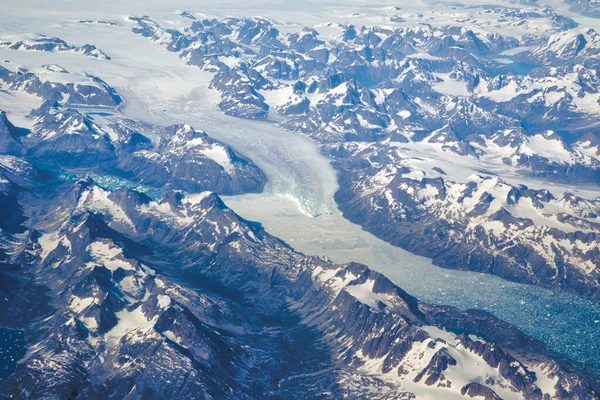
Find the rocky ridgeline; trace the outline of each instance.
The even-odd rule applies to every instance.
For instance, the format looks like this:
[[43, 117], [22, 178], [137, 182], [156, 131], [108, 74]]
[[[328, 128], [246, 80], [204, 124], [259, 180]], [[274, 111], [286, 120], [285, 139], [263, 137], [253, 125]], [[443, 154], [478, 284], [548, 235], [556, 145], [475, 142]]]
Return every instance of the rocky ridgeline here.
[[15, 128], [6, 117], [5, 113], [0, 113], [0, 149], [3, 153], [18, 156], [24, 156], [33, 161], [43, 163], [59, 172], [79, 173], [83, 171], [112, 176], [162, 190], [175, 188], [191, 192], [214, 191], [221, 194], [236, 194], [261, 191], [266, 179], [264, 174], [251, 162], [223, 144], [216, 141], [203, 132], [194, 130], [190, 125], [175, 125], [163, 128], [155, 127], [160, 139], [152, 141], [149, 137], [127, 126], [131, 121], [116, 122], [100, 117], [96, 122], [93, 116], [73, 108], [62, 106], [56, 102], [46, 101], [39, 109], [33, 110], [29, 117], [35, 121], [32, 131]]
[[71, 45], [59, 38], [53, 37], [40, 36], [35, 38], [15, 41], [10, 41], [0, 40], [0, 48], [4, 47], [12, 50], [27, 51], [56, 52], [69, 52], [76, 53], [91, 57], [97, 58], [103, 60], [110, 60], [109, 56], [95, 46], [88, 44], [79, 47]]
[[[34, 73], [23, 68], [15, 68], [11, 63], [4, 66], [0, 65], [0, 88], [14, 93], [23, 92], [37, 97], [43, 101], [52, 103], [56, 102], [65, 105], [74, 107], [81, 106], [105, 107], [112, 108], [117, 107], [124, 102], [115, 90], [99, 78], [91, 75], [85, 75], [85, 82], [65, 83], [42, 79]], [[49, 71], [64, 74], [69, 73], [60, 66], [46, 66]], [[74, 77], [73, 81], [80, 81], [82, 77]]]
[[424, 26], [402, 28], [360, 27], [349, 24], [323, 24], [284, 34], [278, 31], [274, 23], [264, 18], [193, 20], [184, 31], [166, 30], [148, 17], [132, 18], [133, 32], [155, 40], [190, 63], [213, 73], [212, 87], [222, 95], [219, 106], [225, 113], [243, 118], [274, 119], [287, 128], [300, 130], [320, 141], [340, 173], [340, 190], [335, 198], [347, 217], [389, 242], [434, 259], [440, 266], [492, 273], [515, 281], [568, 290], [588, 296], [598, 297], [598, 236], [597, 201], [566, 194], [537, 193], [522, 186], [480, 178], [473, 180], [457, 173], [447, 177], [446, 166], [471, 169], [482, 176], [493, 176], [497, 169], [524, 180], [530, 177], [570, 184], [597, 184], [600, 180], [600, 144], [596, 124], [600, 112], [598, 75], [600, 44], [595, 30], [577, 28], [573, 22], [545, 9], [537, 14], [513, 10], [504, 23], [539, 18], [552, 23], [554, 33], [547, 37], [530, 35], [514, 37], [453, 26], [442, 27]]
[[439, 168], [418, 168], [418, 160], [400, 157], [393, 149], [404, 144], [392, 142], [382, 146], [377, 144], [359, 147], [348, 144], [331, 147], [331, 151], [342, 172], [340, 176], [340, 190], [335, 196], [344, 215], [393, 244], [432, 258], [436, 264], [450, 268], [463, 269], [496, 274], [506, 279], [556, 289], [562, 289], [597, 298], [600, 294], [598, 283], [600, 199], [585, 199], [568, 192], [558, 198], [547, 190], [535, 190], [523, 185], [511, 185], [496, 177], [473, 175], [464, 183], [453, 181]]
[[90, 179], [59, 183], [40, 176], [31, 165], [12, 156], [1, 156], [2, 200], [18, 212], [0, 219], [4, 266], [1, 274], [15, 284], [0, 287], [1, 297], [12, 306], [0, 309], [1, 324], [26, 330], [27, 353], [12, 376], [0, 384], [0, 394], [36, 398], [111, 398], [162, 397], [195, 398], [199, 395], [216, 398], [340, 398], [413, 398], [424, 393], [440, 396], [469, 396], [479, 393], [505, 398], [589, 398], [594, 395], [589, 381], [573, 372], [574, 367], [553, 361], [543, 346], [490, 315], [419, 303], [384, 277], [359, 264], [337, 265], [323, 259], [301, 255], [254, 224], [239, 218], [212, 193], [189, 195], [170, 191], [159, 201], [129, 190], [106, 191]]

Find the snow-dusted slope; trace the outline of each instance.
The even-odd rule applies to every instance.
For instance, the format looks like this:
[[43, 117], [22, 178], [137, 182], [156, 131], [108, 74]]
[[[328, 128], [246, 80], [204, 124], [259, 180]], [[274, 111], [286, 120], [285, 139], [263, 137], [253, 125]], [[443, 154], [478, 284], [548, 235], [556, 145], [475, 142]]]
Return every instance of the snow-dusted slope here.
[[[600, 162], [594, 125], [600, 113], [597, 74], [595, 68], [597, 33], [591, 29], [566, 29], [517, 54], [519, 60], [532, 64], [556, 64], [559, 68], [540, 67], [523, 76], [511, 71], [502, 56], [536, 41], [456, 26], [396, 28], [337, 25], [337, 34], [326, 39], [319, 34], [320, 25], [284, 34], [272, 22], [262, 18], [195, 20], [184, 30], [166, 30], [149, 18], [133, 18], [133, 32], [150, 38], [188, 62], [214, 74], [212, 85], [221, 95], [220, 108], [227, 114], [253, 119], [270, 118], [328, 144], [325, 150], [338, 161], [335, 165], [341, 172], [341, 190], [336, 197], [346, 215], [392, 243], [434, 258], [442, 266], [490, 272], [515, 281], [566, 289], [597, 297], [596, 272], [598, 220], [584, 220], [572, 209], [549, 205], [537, 216], [528, 214], [527, 205], [517, 205], [511, 214], [510, 207], [488, 207], [486, 197], [495, 195], [482, 188], [468, 208], [461, 203], [477, 185], [466, 172], [452, 177], [451, 188], [431, 164], [425, 172], [402, 165], [403, 149], [425, 149], [444, 165], [446, 154], [472, 170], [491, 175], [530, 176], [554, 181], [598, 184], [600, 180]], [[571, 195], [555, 192], [555, 197], [566, 199]], [[439, 215], [455, 208], [461, 212]], [[435, 204], [434, 198], [443, 198], [443, 204]], [[399, 183], [407, 178], [407, 189]], [[428, 176], [439, 180], [430, 184]]]
[[36, 37], [24, 38], [23, 39], [11, 37], [8, 39], [0, 37], [0, 48], [4, 47], [12, 50], [23, 51], [65, 52], [71, 52], [88, 56], [104, 60], [110, 60], [110, 57], [106, 55], [103, 51], [97, 48], [94, 45], [86, 44], [80, 47], [70, 45], [60, 38], [54, 37], [48, 37], [41, 35]]
[[565, 63], [584, 59], [590, 57], [596, 57], [600, 51], [600, 37], [596, 31], [589, 29], [575, 29], [555, 34], [549, 37], [546, 43], [544, 43], [528, 51], [527, 55], [529, 60], [534, 61], [543, 65], [560, 65]]
[[[22, 323], [28, 333], [44, 329], [27, 342], [27, 354], [13, 375], [0, 385], [3, 395], [19, 394], [26, 387], [28, 397], [60, 397], [69, 395], [110, 398], [160, 397], [177, 392], [177, 398], [194, 398], [200, 394], [216, 398], [313, 397], [327, 393], [328, 397], [442, 396], [453, 399], [480, 393], [494, 393], [505, 398], [537, 397], [545, 393], [561, 398], [591, 396], [590, 384], [548, 357], [543, 346], [486, 314], [472, 314], [420, 303], [380, 275], [359, 264], [337, 265], [319, 258], [305, 257], [229, 211], [213, 193], [186, 196], [172, 191], [156, 202], [138, 193], [121, 190], [109, 193], [88, 179], [60, 184], [60, 196], [45, 202], [43, 183], [27, 194], [25, 202], [42, 202], [35, 227], [44, 233], [32, 233], [13, 241], [12, 259], [20, 255], [13, 247], [29, 250], [28, 261], [12, 274], [18, 281], [32, 275], [46, 286], [45, 295], [54, 309], [45, 318]], [[28, 311], [18, 309], [16, 316]]]
[[[219, 108], [229, 116], [273, 121], [317, 139], [340, 172], [338, 203], [347, 216], [389, 241], [431, 257], [443, 265], [493, 273], [514, 280], [597, 296], [598, 210], [595, 188], [572, 187], [578, 195], [565, 193], [565, 183], [597, 184], [599, 171], [597, 70], [594, 31], [581, 29], [552, 10], [526, 0], [488, 5], [421, 2], [394, 7], [379, 2], [324, 5], [318, 15], [309, 15], [296, 3], [283, 10], [260, 4], [268, 17], [216, 17], [200, 14], [195, 3], [161, 4], [109, 4], [103, 9], [61, 1], [52, 6], [69, 14], [58, 23], [40, 11], [40, 32], [64, 31], [67, 41], [51, 37], [32, 39], [8, 38], [1, 55], [23, 61], [30, 71], [3, 62], [1, 99], [10, 115], [19, 114], [31, 131], [16, 128], [1, 114], [0, 149], [11, 154], [0, 157], [2, 204], [11, 217], [0, 220], [1, 252], [9, 273], [2, 272], [1, 320], [27, 330], [28, 352], [14, 375], [1, 386], [2, 393], [33, 397], [128, 398], [271, 398], [545, 398], [593, 398], [594, 381], [488, 313], [421, 304], [382, 276], [358, 264], [336, 265], [325, 259], [300, 255], [253, 224], [236, 217], [210, 190], [231, 194], [261, 190], [265, 179], [252, 162], [182, 121], [206, 121], [226, 139], [229, 128], [251, 139], [259, 128], [285, 133], [257, 120], [247, 130], [230, 118], [211, 119], [211, 95], [219, 97]], [[86, 29], [124, 39], [133, 56], [123, 59], [123, 48], [112, 48], [104, 37], [95, 43], [114, 58], [106, 61], [99, 49], [73, 46]], [[291, 177], [308, 186], [318, 170], [295, 165], [301, 158], [278, 158], [263, 138], [250, 153], [290, 162]], [[134, 48], [143, 41], [176, 54], [155, 59]], [[175, 68], [176, 57], [212, 79], [210, 94], [190, 68]], [[115, 187], [134, 184], [154, 187], [151, 197]], [[92, 171], [99, 181], [63, 182]], [[202, 8], [231, 14], [228, 1]], [[97, 77], [116, 79], [123, 98]], [[335, 183], [316, 178], [313, 185], [331, 184], [317, 193], [331, 193]], [[28, 120], [13, 107], [36, 109]], [[6, 20], [23, 6], [14, 4], [1, 19]], [[317, 216], [336, 207], [315, 207]], [[558, 182], [545, 191], [543, 178]], [[532, 64], [553, 63], [552, 69]]]
[[20, 67], [10, 62], [0, 62], [0, 86], [2, 90], [14, 95], [25, 94], [32, 95], [43, 101], [50, 102], [58, 102], [71, 106], [86, 106], [114, 108], [122, 104], [122, 99], [114, 90], [98, 77], [88, 74], [70, 73], [58, 65], [43, 65], [36, 73]]
[[[3, 113], [5, 130], [2, 136], [6, 153], [16, 155], [27, 155], [32, 159], [77, 173], [80, 169], [113, 175], [156, 188], [174, 188], [195, 192], [210, 190], [225, 194], [233, 194], [260, 191], [265, 181], [263, 173], [249, 161], [224, 145], [188, 125], [175, 125], [164, 128], [152, 127], [154, 140], [128, 126], [136, 127], [136, 121], [118, 120], [106, 117], [106, 113], [85, 114], [86, 109], [95, 107], [112, 109], [121, 104], [122, 100], [115, 90], [98, 78], [90, 75], [82, 77], [82, 82], [78, 83], [79, 76], [62, 71], [39, 72], [39, 74], [16, 68], [14, 72], [8, 69], [0, 69], [0, 78], [6, 83], [7, 92], [16, 97], [25, 93], [34, 95], [46, 101], [27, 116], [32, 125], [31, 132], [18, 132]], [[62, 83], [42, 80], [56, 75], [64, 75]]]
[[[556, 198], [549, 190], [532, 190], [523, 185], [511, 185], [496, 177], [472, 175], [463, 182], [457, 182], [448, 177], [443, 169], [420, 164], [418, 160], [402, 156], [401, 144], [391, 143], [386, 146], [369, 145], [360, 147], [350, 144], [344, 145], [343, 150], [349, 153], [338, 159], [354, 167], [341, 175], [341, 189], [337, 197], [346, 216], [362, 224], [375, 233], [394, 244], [433, 258], [436, 263], [448, 267], [494, 273], [507, 279], [556, 288], [562, 288], [597, 297], [599, 289], [597, 285], [599, 240], [599, 199], [588, 200], [567, 192]], [[342, 154], [339, 148], [334, 148], [332, 154]], [[369, 164], [358, 161], [367, 159]]]

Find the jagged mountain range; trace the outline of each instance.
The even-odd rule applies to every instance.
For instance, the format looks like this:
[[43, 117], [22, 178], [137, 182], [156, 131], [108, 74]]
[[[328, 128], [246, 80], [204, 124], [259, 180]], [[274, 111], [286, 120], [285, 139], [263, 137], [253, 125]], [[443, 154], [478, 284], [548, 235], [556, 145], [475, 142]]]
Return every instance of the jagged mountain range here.
[[544, 346], [484, 312], [460, 310], [420, 303], [381, 275], [359, 264], [336, 265], [324, 259], [299, 254], [255, 224], [245, 221], [228, 209], [216, 195], [208, 192], [192, 195], [169, 191], [159, 201], [129, 190], [106, 191], [89, 178], [59, 183], [42, 175], [33, 165], [11, 156], [2, 156], [2, 200], [16, 211], [2, 218], [3, 279], [16, 282], [3, 290], [2, 325], [24, 329], [28, 338], [26, 355], [9, 378], [0, 384], [0, 393], [17, 398], [186, 398], [307, 398], [413, 398], [421, 396], [488, 396], [502, 398], [541, 398], [545, 392], [556, 398], [588, 398], [593, 395], [592, 381], [574, 372], [570, 365], [552, 360]]
[[[266, 232], [259, 223], [244, 220], [227, 207], [218, 196], [260, 192], [267, 181], [262, 171], [249, 159], [187, 124], [159, 126], [128, 119], [117, 113], [125, 100], [101, 78], [48, 63], [30, 71], [4, 60], [0, 68], [0, 90], [18, 100], [32, 97], [37, 105], [26, 118], [31, 125], [19, 128], [0, 111], [0, 326], [25, 332], [25, 352], [11, 375], [0, 383], [0, 397], [45, 399], [284, 398], [416, 399], [420, 398], [551, 399], [598, 399], [599, 379], [486, 311], [460, 309], [421, 302], [375, 271], [359, 263], [337, 264], [324, 257], [305, 256]], [[180, 55], [182, 61], [212, 73], [211, 87], [220, 95], [219, 109], [234, 117], [270, 120], [317, 140], [338, 171], [337, 203], [344, 216], [392, 244], [433, 259], [440, 266], [495, 274], [511, 280], [598, 298], [600, 199], [578, 194], [578, 186], [598, 184], [600, 165], [598, 73], [598, 34], [547, 8], [526, 9], [485, 6], [486, 13], [502, 16], [503, 26], [526, 34], [431, 24], [397, 28], [328, 23], [282, 32], [278, 23], [261, 17], [208, 19], [184, 10], [176, 13], [188, 26], [181, 30], [162, 26], [150, 17], [130, 17], [126, 22], [81, 20], [77, 23], [129, 29]], [[93, 45], [75, 47], [57, 37], [41, 37], [0, 42], [6, 50], [80, 53], [110, 64], [111, 58]], [[416, 17], [392, 7], [390, 21]], [[540, 38], [540, 26], [552, 33]], [[538, 187], [552, 180], [550, 190]]]
[[48, 37], [41, 35], [40, 36], [31, 38], [26, 38], [19, 40], [4, 40], [0, 37], [0, 48], [6, 47], [11, 50], [24, 51], [66, 52], [70, 52], [84, 55], [104, 60], [110, 60], [109, 56], [95, 46], [90, 44], [86, 44], [79, 47], [71, 45], [59, 38], [55, 37]]
[[70, 73], [58, 65], [44, 65], [43, 74], [33, 72], [6, 61], [0, 64], [0, 88], [4, 91], [17, 94], [23, 93], [34, 96], [42, 102], [58, 103], [74, 107], [98, 107], [115, 108], [121, 105], [123, 101], [119, 94], [101, 79], [89, 74], [80, 75], [75, 73]]
[[519, 282], [566, 290], [597, 298], [599, 291], [598, 283], [599, 241], [598, 199], [589, 200], [568, 192], [558, 199], [546, 189], [531, 189], [524, 185], [512, 185], [499, 178], [474, 174], [464, 182], [457, 182], [447, 178], [444, 171], [419, 168], [419, 159], [399, 157], [394, 149], [403, 144], [390, 142], [386, 146], [345, 144], [330, 149], [342, 173], [340, 177], [340, 191], [335, 195], [345, 215], [391, 243], [432, 258], [440, 266], [491, 273]]
[[[7, 118], [4, 112], [0, 113], [0, 129], [9, 133], [1, 137], [0, 148], [2, 153], [17, 156], [27, 156], [30, 160], [52, 167], [77, 173], [81, 170], [118, 176], [136, 183], [159, 189], [178, 189], [194, 192], [209, 190], [222, 194], [235, 194], [260, 191], [266, 182], [264, 174], [250, 161], [223, 144], [216, 141], [203, 132], [194, 130], [191, 126], [183, 124], [165, 127], [141, 126], [136, 121], [124, 120], [114, 121], [105, 117], [102, 113], [86, 113], [86, 107], [116, 108], [121, 104], [122, 100], [115, 90], [97, 77], [89, 77], [92, 83], [64, 84], [41, 80], [37, 74], [29, 71], [1, 69], [6, 74], [0, 77], [5, 82], [8, 92], [18, 94], [24, 92], [36, 96], [43, 102], [39, 108], [32, 110], [28, 117], [32, 125], [31, 129], [17, 129]], [[150, 133], [140, 133], [140, 129]]]
[[[600, 113], [598, 91], [598, 34], [592, 29], [583, 29], [567, 22], [548, 37], [528, 36], [514, 37], [456, 26], [407, 28], [359, 27], [349, 24], [323, 24], [283, 34], [272, 21], [259, 18], [249, 19], [195, 20], [184, 30], [165, 29], [148, 17], [132, 18], [133, 32], [154, 40], [186, 61], [214, 74], [211, 86], [221, 94], [220, 110], [240, 118], [271, 119], [290, 129], [300, 130], [323, 143], [323, 152], [334, 159], [341, 188], [336, 198], [344, 215], [387, 241], [435, 259], [440, 266], [489, 272], [515, 281], [568, 290], [592, 297], [598, 297], [597, 277], [598, 241], [597, 199], [581, 198], [567, 191], [541, 194], [517, 184], [477, 178], [453, 171], [463, 165], [485, 177], [505, 174], [569, 184], [596, 185], [600, 177], [600, 149], [596, 122]], [[510, 193], [529, 193], [513, 204], [506, 195]], [[452, 171], [447, 168], [446, 159], [458, 160]]]

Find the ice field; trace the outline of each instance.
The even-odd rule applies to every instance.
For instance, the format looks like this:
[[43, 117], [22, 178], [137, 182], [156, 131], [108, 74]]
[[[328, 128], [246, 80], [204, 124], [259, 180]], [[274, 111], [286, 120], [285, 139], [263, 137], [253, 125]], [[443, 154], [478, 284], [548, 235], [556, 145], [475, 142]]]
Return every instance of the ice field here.
[[[148, 6], [143, 1], [133, 7], [103, 5], [103, 10], [91, 10], [83, 2], [59, 1], [41, 16], [14, 18], [28, 8], [25, 1], [21, 11], [15, 7], [0, 17], [0, 33], [38, 33], [58, 37], [77, 45], [92, 43], [112, 57], [110, 61], [94, 59], [75, 54], [22, 52], [0, 49], [0, 57], [30, 69], [38, 68], [50, 59], [70, 71], [84, 71], [98, 76], [107, 82], [123, 96], [125, 103], [119, 110], [113, 110], [111, 118], [129, 119], [154, 124], [188, 123], [230, 146], [250, 159], [265, 172], [269, 180], [264, 193], [224, 198], [226, 204], [246, 219], [261, 222], [267, 231], [304, 253], [328, 257], [336, 262], [361, 262], [389, 277], [392, 281], [422, 301], [487, 310], [547, 344], [553, 350], [600, 371], [600, 303], [578, 297], [513, 283], [489, 275], [443, 269], [433, 265], [431, 261], [390, 245], [343, 218], [333, 199], [337, 186], [336, 175], [327, 158], [320, 154], [316, 143], [297, 133], [287, 131], [270, 122], [251, 121], [225, 116], [215, 106], [219, 97], [207, 87], [211, 76], [195, 67], [188, 66], [174, 54], [168, 52], [146, 38], [132, 34], [128, 26], [83, 25], [76, 20], [90, 17], [114, 19], [114, 15], [138, 15], [147, 14], [158, 20], [176, 20], [175, 9], [199, 9], [197, 2], [188, 1]], [[8, 97], [0, 96], [0, 108], [8, 110], [9, 117], [20, 123], [31, 108], [17, 109]], [[345, 19], [358, 11], [341, 9], [334, 3], [326, 2], [326, 17]], [[284, 12], [265, 6], [267, 16], [285, 21], [293, 19], [294, 10], [289, 8]], [[227, 4], [206, 6], [206, 14], [227, 14]], [[306, 22], [317, 23], [322, 17], [315, 10], [301, 14]], [[261, 2], [249, 9], [248, 13], [257, 13]]]

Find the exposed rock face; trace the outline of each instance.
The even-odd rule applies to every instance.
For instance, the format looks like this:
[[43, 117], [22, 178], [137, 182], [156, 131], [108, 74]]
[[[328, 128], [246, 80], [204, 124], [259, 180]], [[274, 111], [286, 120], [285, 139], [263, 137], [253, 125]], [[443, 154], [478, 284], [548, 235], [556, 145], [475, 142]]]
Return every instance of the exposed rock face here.
[[31, 115], [38, 120], [31, 132], [25, 132], [14, 127], [6, 118], [5, 114], [0, 114], [3, 124], [0, 128], [0, 143], [7, 154], [26, 155], [29, 159], [62, 169], [66, 169], [77, 173], [83, 170], [110, 175], [155, 188], [164, 189], [178, 189], [190, 192], [214, 191], [221, 194], [236, 194], [261, 191], [266, 179], [264, 174], [249, 160], [237, 154], [225, 145], [214, 140], [205, 133], [194, 129], [188, 125], [175, 125], [155, 130], [161, 134], [160, 143], [154, 143], [146, 136], [127, 127], [125, 123], [107, 124], [103, 119], [100, 126], [92, 117], [74, 109], [46, 103]]
[[136, 132], [127, 132], [126, 135], [130, 135], [126, 141], [128, 149], [122, 147], [120, 153], [119, 168], [135, 177], [134, 179], [145, 185], [167, 189], [179, 189], [191, 192], [200, 192], [206, 190], [211, 190], [221, 194], [237, 194], [261, 191], [266, 179], [263, 173], [249, 160], [239, 155], [225, 145], [214, 140], [205, 133], [194, 129], [188, 125], [173, 125], [164, 129], [162, 138], [158, 146], [151, 145], [149, 140]]
[[122, 100], [116, 91], [99, 78], [91, 75], [86, 76], [87, 83], [70, 83], [54, 82], [40, 79], [37, 75], [25, 69], [12, 70], [0, 65], [0, 87], [6, 89], [17, 92], [23, 92], [37, 96], [42, 100], [51, 104], [58, 102], [70, 106], [87, 106], [116, 107], [122, 104]]
[[418, 382], [426, 376], [424, 383], [429, 386], [439, 383], [443, 385], [446, 379], [443, 374], [443, 373], [448, 367], [457, 365], [457, 361], [450, 355], [446, 349], [442, 348], [433, 356], [427, 367], [420, 372], [414, 379], [414, 382]]
[[471, 397], [482, 397], [486, 400], [497, 400], [501, 399], [494, 391], [487, 387], [481, 384], [476, 382], [472, 382], [461, 388], [461, 394]]
[[60, 38], [41, 36], [30, 40], [21, 40], [13, 42], [7, 41], [0, 41], [0, 47], [6, 47], [12, 50], [31, 51], [58, 52], [73, 52], [100, 59], [106, 60], [110, 60], [110, 57], [94, 45], [86, 44], [80, 47], [70, 45]]
[[[523, 185], [513, 186], [497, 178], [472, 175], [465, 184], [446, 179], [440, 172], [403, 167], [401, 159], [387, 158], [381, 154], [394, 154], [389, 150], [374, 146], [361, 148], [360, 154], [344, 155], [340, 148], [335, 148], [335, 153], [347, 171], [340, 175], [341, 188], [336, 197], [345, 216], [370, 230], [391, 243], [432, 258], [441, 266], [492, 273], [513, 281], [564, 289], [594, 297], [599, 296], [597, 255], [599, 239], [596, 218], [598, 214], [598, 201], [584, 199], [567, 192], [562, 198], [556, 198], [546, 190], [532, 190]], [[372, 163], [359, 162], [365, 158]]]
[[24, 139], [29, 145], [28, 153], [34, 158], [67, 168], [80, 167], [89, 168], [115, 160], [115, 147], [108, 134], [102, 132], [96, 124], [82, 113], [74, 109], [64, 109], [60, 107], [49, 107], [46, 111], [39, 110], [42, 115], [38, 119], [32, 132]]
[[[347, 217], [389, 242], [434, 259], [440, 266], [492, 273], [515, 281], [572, 291], [589, 296], [598, 297], [598, 241], [597, 200], [582, 198], [574, 201], [590, 211], [584, 218], [578, 206], [571, 207], [568, 194], [555, 191], [551, 200], [537, 200], [549, 194], [532, 193], [518, 185], [477, 183], [461, 170], [468, 168], [478, 175], [543, 179], [564, 184], [597, 184], [600, 180], [600, 147], [594, 127], [599, 115], [597, 66], [598, 34], [593, 30], [576, 29], [574, 22], [558, 16], [550, 9], [531, 10], [503, 10], [504, 23], [525, 26], [532, 18], [548, 21], [555, 29], [550, 37], [515, 38], [457, 26], [389, 28], [328, 24], [340, 31], [333, 37], [321, 37], [318, 26], [283, 35], [264, 19], [235, 19], [195, 21], [189, 30], [169, 33], [147, 17], [135, 20], [134, 32], [155, 39], [190, 63], [215, 74], [211, 86], [221, 94], [220, 108], [226, 113], [244, 118], [273, 118], [287, 128], [300, 130], [325, 144], [322, 149], [335, 160], [341, 188], [336, 198]], [[503, 51], [529, 46], [513, 58], [517, 64], [499, 64]], [[487, 186], [519, 196], [521, 190], [529, 193], [513, 202], [508, 193], [489, 193]], [[533, 66], [527, 73], [516, 73], [519, 63]], [[533, 217], [526, 215], [531, 206]]]
[[[243, 118], [256, 119], [262, 119], [267, 118], [269, 107], [264, 101], [264, 97], [257, 92], [254, 88], [250, 78], [242, 74], [239, 70], [233, 68], [231, 69], [221, 69], [215, 76], [211, 84], [213, 88], [219, 90], [222, 94], [223, 99], [219, 104], [220, 108], [225, 114]], [[257, 72], [259, 79], [263, 77]]]
[[25, 148], [21, 141], [21, 137], [23, 136], [24, 132], [15, 127], [8, 119], [5, 112], [0, 111], [0, 154], [5, 154], [17, 156], [23, 155], [25, 152]]
[[600, 52], [600, 36], [592, 29], [575, 29], [553, 35], [548, 38], [547, 42], [536, 47], [522, 55], [529, 61], [535, 61], [542, 65], [563, 65], [571, 62], [584, 60], [589, 57], [596, 57]]
[[[185, 196], [179, 192], [169, 192], [158, 202], [126, 189], [108, 193], [89, 179], [60, 184], [57, 197], [46, 197], [47, 185], [34, 176], [28, 177], [29, 188], [15, 204], [39, 204], [35, 219], [15, 224], [32, 233], [12, 242], [10, 260], [27, 255], [10, 275], [21, 285], [33, 276], [46, 295], [34, 308], [43, 318], [30, 318], [31, 303], [14, 309], [11, 316], [2, 311], [2, 323], [26, 329], [28, 354], [12, 376], [0, 384], [0, 392], [9, 397], [27, 387], [28, 397], [125, 398], [133, 396], [156, 398], [177, 394], [178, 398], [196, 398], [200, 395], [216, 398], [313, 397], [329, 392], [327, 397], [412, 398], [423, 386], [438, 393], [486, 394], [514, 390], [525, 398], [537, 398], [541, 393], [530, 367], [554, 362], [557, 398], [590, 398], [593, 392], [586, 381], [549, 359], [542, 345], [522, 335], [521, 346], [508, 339], [520, 334], [512, 328], [486, 330], [502, 322], [489, 316], [487, 327], [466, 312], [419, 303], [384, 277], [359, 264], [337, 265], [322, 259], [299, 254], [258, 227], [239, 218], [212, 193]], [[458, 324], [480, 328], [458, 336], [443, 329]], [[2, 290], [2, 296], [20, 296], [33, 286], [14, 286]], [[473, 334], [498, 336], [498, 343], [488, 342]], [[471, 379], [485, 380], [487, 386], [476, 386]], [[44, 233], [34, 233], [33, 229], [44, 229]]]

